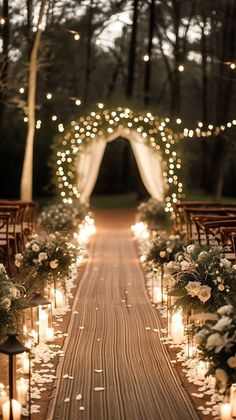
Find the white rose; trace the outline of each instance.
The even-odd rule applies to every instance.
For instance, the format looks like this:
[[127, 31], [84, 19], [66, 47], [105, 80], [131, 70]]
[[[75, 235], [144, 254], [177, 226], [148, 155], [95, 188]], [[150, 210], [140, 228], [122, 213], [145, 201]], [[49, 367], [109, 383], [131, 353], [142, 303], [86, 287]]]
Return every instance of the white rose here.
[[48, 259], [48, 257], [46, 253], [42, 252], [40, 254], [39, 252], [38, 259], [40, 261], [42, 261]]
[[225, 305], [223, 306], [217, 310], [217, 314], [218, 313], [221, 315], [225, 315], [231, 313], [233, 309], [233, 306], [231, 305]]
[[195, 245], [188, 245], [186, 249], [187, 253], [189, 254], [193, 253], [195, 249]]
[[232, 321], [233, 320], [228, 317], [224, 316], [222, 318], [218, 320], [218, 321], [213, 327], [214, 330], [221, 331], [227, 326], [231, 324]]
[[37, 252], [41, 249], [39, 247], [35, 242], [32, 246], [32, 250], [36, 252]]
[[201, 251], [203, 252], [200, 252], [198, 256], [198, 260], [202, 260], [207, 256], [207, 252], [205, 251]]
[[227, 269], [231, 267], [231, 263], [228, 259], [224, 258], [220, 260], [220, 264], [221, 263], [223, 267]]
[[210, 299], [211, 295], [211, 287], [207, 286], [208, 285], [203, 285], [202, 287], [201, 285], [198, 295], [199, 300], [204, 303], [208, 300]]
[[15, 260], [19, 261], [20, 263], [23, 259], [23, 255], [21, 253], [17, 253], [15, 256]]
[[188, 270], [191, 266], [192, 265], [188, 262], [184, 260], [180, 262], [181, 268], [183, 271], [186, 270]]
[[186, 289], [188, 294], [192, 297], [198, 296], [201, 284], [200, 282], [194, 281], [189, 281], [187, 285], [185, 286], [185, 290]]
[[159, 255], [162, 259], [163, 258], [166, 256], [166, 251], [160, 251]]
[[4, 265], [1, 263], [0, 266], [0, 274], [6, 274], [6, 270]]
[[58, 266], [58, 260], [52, 260], [54, 261], [50, 261], [50, 266], [52, 269], [56, 269]]
[[206, 342], [206, 348], [210, 350], [211, 350], [216, 347], [218, 347], [222, 345], [222, 338], [220, 334], [218, 333], [214, 333], [210, 335], [209, 335]]
[[236, 265], [235, 263], [232, 267], [235, 271], [236, 269]]
[[173, 249], [168, 247], [166, 250], [169, 254], [171, 254], [173, 250]]
[[176, 237], [174, 235], [170, 235], [169, 239], [172, 241], [175, 241]]

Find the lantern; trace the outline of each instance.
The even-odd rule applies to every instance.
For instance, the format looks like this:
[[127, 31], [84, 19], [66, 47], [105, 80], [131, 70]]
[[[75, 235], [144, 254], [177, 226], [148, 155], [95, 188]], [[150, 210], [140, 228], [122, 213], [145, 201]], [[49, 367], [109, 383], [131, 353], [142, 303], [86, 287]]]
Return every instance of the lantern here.
[[53, 338], [52, 329], [52, 307], [51, 302], [46, 299], [41, 293], [36, 293], [30, 301], [31, 309], [32, 330], [31, 334], [35, 342], [39, 343], [43, 341], [51, 340]]
[[[0, 345], [1, 371], [2, 378], [1, 379], [1, 385], [6, 395], [5, 401], [1, 400], [2, 406], [1, 404], [2, 418], [4, 420], [20, 420], [22, 415], [26, 419], [31, 419], [30, 408], [30, 391], [31, 387], [30, 382], [31, 381], [30, 374], [30, 353], [29, 349], [22, 345], [20, 341], [17, 338], [18, 334], [15, 332], [9, 332], [8, 337], [4, 343]], [[29, 363], [22, 364], [25, 359]]]

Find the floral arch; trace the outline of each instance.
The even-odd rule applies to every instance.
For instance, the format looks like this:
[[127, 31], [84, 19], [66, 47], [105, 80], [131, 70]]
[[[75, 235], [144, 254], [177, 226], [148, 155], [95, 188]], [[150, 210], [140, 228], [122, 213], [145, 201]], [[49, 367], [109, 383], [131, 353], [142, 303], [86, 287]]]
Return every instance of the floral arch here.
[[88, 201], [96, 181], [107, 142], [112, 141], [119, 137], [123, 137], [130, 141], [143, 182], [151, 196], [165, 203], [165, 210], [170, 213], [173, 209], [172, 204], [182, 197], [183, 187], [178, 174], [181, 167], [181, 160], [177, 155], [175, 148], [176, 136], [173, 131], [168, 125], [170, 121], [169, 118], [160, 118], [150, 113], [137, 112], [127, 108], [119, 107], [115, 110], [103, 109], [103, 104], [98, 104], [100, 109], [76, 121], [71, 121], [70, 128], [57, 141], [55, 147], [57, 184], [61, 198], [66, 203], [72, 203], [75, 198], [84, 201]]

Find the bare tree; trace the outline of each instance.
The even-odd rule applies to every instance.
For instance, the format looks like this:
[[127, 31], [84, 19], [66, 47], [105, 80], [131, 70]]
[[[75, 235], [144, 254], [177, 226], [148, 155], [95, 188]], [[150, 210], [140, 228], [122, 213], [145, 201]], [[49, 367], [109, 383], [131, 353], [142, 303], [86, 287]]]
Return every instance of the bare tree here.
[[41, 0], [40, 9], [37, 25], [37, 29], [36, 34], [34, 39], [30, 56], [29, 68], [28, 85], [28, 126], [25, 151], [21, 181], [21, 200], [32, 200], [33, 171], [33, 152], [35, 129], [35, 107], [36, 97], [37, 75], [37, 62], [42, 32], [42, 22], [47, 0]]

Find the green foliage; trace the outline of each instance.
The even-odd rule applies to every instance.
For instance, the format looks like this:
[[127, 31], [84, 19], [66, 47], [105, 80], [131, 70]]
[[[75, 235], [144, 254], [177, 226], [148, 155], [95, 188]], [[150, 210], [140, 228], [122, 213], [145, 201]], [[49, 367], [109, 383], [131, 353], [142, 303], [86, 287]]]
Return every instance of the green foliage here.
[[174, 258], [177, 253], [183, 249], [183, 243], [179, 235], [170, 235], [166, 232], [161, 233], [163, 234], [157, 236], [152, 242], [151, 247], [146, 259], [150, 263], [155, 267], [162, 266], [170, 261]]
[[165, 208], [164, 203], [154, 198], [151, 198], [145, 202], [143, 202], [139, 205], [137, 209], [137, 213], [138, 221], [142, 221], [148, 225], [150, 227], [155, 226], [159, 224], [166, 224], [169, 219], [169, 215], [165, 212]]
[[43, 209], [39, 216], [39, 222], [42, 228], [47, 232], [60, 232], [66, 234], [72, 233], [78, 226], [82, 221], [88, 212], [88, 205], [82, 204], [78, 201], [73, 204], [73, 205], [61, 203], [49, 205]]
[[0, 341], [3, 341], [7, 334], [11, 330], [17, 330], [19, 321], [19, 310], [25, 308], [27, 305], [27, 301], [25, 297], [25, 289], [20, 285], [16, 283], [8, 277], [4, 266], [0, 263]]
[[26, 290], [30, 292], [34, 289], [39, 291], [43, 290], [46, 284], [51, 283], [58, 282], [64, 287], [65, 279], [71, 275], [71, 265], [75, 263], [80, 250], [77, 246], [69, 242], [57, 232], [56, 232], [47, 236], [40, 236], [36, 234], [31, 237], [29, 242], [26, 243], [25, 250], [22, 254], [16, 254], [15, 259], [15, 263], [17, 267], [24, 269], [27, 279], [25, 284]]
[[218, 309], [217, 314], [217, 320], [215, 321], [207, 322], [197, 334], [195, 338], [198, 345], [198, 349], [200, 353], [200, 357], [209, 362], [209, 367], [208, 374], [212, 374], [216, 377], [221, 393], [227, 393], [231, 385], [236, 382], [236, 312], [232, 305], [226, 305]]
[[223, 248], [217, 247], [212, 247], [196, 245], [188, 245], [184, 251], [177, 254], [174, 261], [170, 262], [167, 266], [170, 273], [175, 278], [175, 283], [169, 294], [176, 297], [175, 305], [181, 307], [188, 312], [192, 310], [207, 311], [214, 311], [219, 307], [235, 300], [236, 282], [236, 267], [231, 264], [224, 256]]

